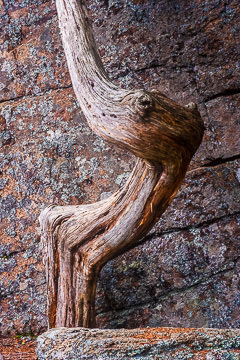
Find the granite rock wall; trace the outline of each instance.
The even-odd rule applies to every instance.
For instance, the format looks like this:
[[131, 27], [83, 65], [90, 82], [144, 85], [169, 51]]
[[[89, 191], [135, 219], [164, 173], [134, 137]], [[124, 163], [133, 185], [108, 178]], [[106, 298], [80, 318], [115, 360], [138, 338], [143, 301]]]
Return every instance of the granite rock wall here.
[[[240, 267], [240, 189], [240, 133], [239, 20], [240, 12], [237, 0], [186, 1], [144, 0], [87, 0], [93, 23], [98, 47], [105, 66], [112, 79], [127, 88], [156, 88], [182, 104], [197, 102], [206, 127], [204, 140], [191, 165], [185, 181], [177, 197], [159, 222], [137, 247], [113, 260], [102, 269], [97, 290], [97, 320], [100, 327], [178, 326], [183, 327], [240, 327], [239, 307], [240, 291], [239, 271]], [[58, 29], [55, 2], [51, 0], [0, 0], [0, 192], [0, 327], [3, 334], [37, 334], [46, 329], [46, 287], [37, 219], [42, 208], [50, 204], [76, 204], [97, 201], [118, 189], [127, 178], [135, 160], [128, 154], [106, 143], [91, 132], [79, 108], [72, 89]]]
[[37, 355], [39, 360], [67, 360], [80, 359], [85, 360], [89, 359], [100, 360], [123, 360], [128, 359], [151, 360], [178, 360], [182, 359], [201, 360], [231, 360], [238, 360], [240, 355], [240, 330], [206, 329], [160, 328], [137, 329], [129, 330], [123, 329], [111, 330], [74, 328], [74, 329], [59, 328], [48, 331], [38, 337]]

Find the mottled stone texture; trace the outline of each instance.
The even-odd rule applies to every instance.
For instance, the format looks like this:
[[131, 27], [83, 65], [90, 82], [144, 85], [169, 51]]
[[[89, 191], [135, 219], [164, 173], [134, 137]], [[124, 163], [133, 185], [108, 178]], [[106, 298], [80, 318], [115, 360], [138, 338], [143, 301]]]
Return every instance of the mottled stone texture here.
[[[205, 137], [180, 192], [164, 216], [147, 237], [134, 249], [112, 261], [103, 268], [99, 280], [97, 301], [98, 325], [104, 327], [172, 326], [193, 327], [240, 327], [239, 307], [240, 291], [239, 273], [240, 265], [240, 242], [239, 233], [240, 211], [239, 200], [240, 166], [239, 107], [240, 103], [239, 50], [239, 5], [237, 0], [220, 1], [110, 0], [88, 0], [89, 9], [93, 19], [96, 38], [103, 61], [111, 77], [126, 87], [156, 88], [183, 104], [197, 102], [206, 126]], [[0, 218], [0, 325], [2, 333], [38, 333], [46, 329], [46, 305], [45, 282], [37, 220], [40, 210], [50, 203], [75, 204], [96, 201], [119, 188], [128, 176], [134, 161], [129, 155], [111, 146], [92, 134], [84, 120], [73, 93], [57, 26], [55, 1], [39, 0], [0, 0], [0, 25], [1, 29], [0, 50]]]
[[198, 360], [212, 360], [216, 359], [223, 360], [238, 360], [240, 355], [240, 330], [195, 329], [161, 328], [125, 330], [92, 330], [80, 328], [71, 329], [62, 328], [55, 330], [51, 330], [38, 337], [38, 348], [37, 352], [39, 360], [71, 360], [75, 359], [114, 360], [124, 359], [169, 360], [185, 360], [189, 359]]

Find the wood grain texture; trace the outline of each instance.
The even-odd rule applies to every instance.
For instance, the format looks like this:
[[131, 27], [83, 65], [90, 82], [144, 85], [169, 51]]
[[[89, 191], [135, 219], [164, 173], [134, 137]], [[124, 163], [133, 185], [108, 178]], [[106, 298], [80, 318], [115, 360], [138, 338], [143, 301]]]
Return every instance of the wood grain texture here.
[[118, 191], [110, 197], [94, 204], [73, 206], [51, 206], [42, 212], [40, 218], [48, 287], [49, 327], [74, 326], [95, 327], [95, 309], [94, 309], [96, 282], [100, 270], [105, 263], [136, 244], [150, 229], [165, 210], [176, 194], [185, 175], [189, 162], [200, 144], [203, 133], [203, 123], [194, 103], [185, 108], [177, 104], [156, 90], [148, 91], [142, 89], [131, 91], [121, 89], [109, 81], [97, 51], [90, 22], [83, 1], [71, 0], [56, 0], [60, 28], [65, 52], [74, 90], [82, 110], [90, 127], [103, 138], [134, 153], [137, 158], [136, 164], [126, 184]]

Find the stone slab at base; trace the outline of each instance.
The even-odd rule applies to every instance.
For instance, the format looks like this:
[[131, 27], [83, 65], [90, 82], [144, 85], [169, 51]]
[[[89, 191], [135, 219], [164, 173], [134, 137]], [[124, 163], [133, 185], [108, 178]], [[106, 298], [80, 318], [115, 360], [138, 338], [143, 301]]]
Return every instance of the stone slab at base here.
[[68, 328], [50, 329], [38, 337], [38, 343], [37, 354], [39, 360], [62, 360], [95, 359], [99, 360], [112, 359], [116, 360], [125, 359], [172, 360], [170, 359], [185, 360], [189, 359], [208, 360], [240, 360], [240, 330], [228, 329], [200, 329], [178, 328], [156, 328], [134, 329], [129, 330], [125, 329], [109, 330], [102, 329]]

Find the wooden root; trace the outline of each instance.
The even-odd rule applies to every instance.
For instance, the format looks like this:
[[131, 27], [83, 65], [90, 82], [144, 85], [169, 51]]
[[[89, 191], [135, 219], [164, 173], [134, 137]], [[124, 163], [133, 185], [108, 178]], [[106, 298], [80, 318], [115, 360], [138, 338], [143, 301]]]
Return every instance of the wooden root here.
[[195, 106], [182, 107], [155, 90], [149, 91], [141, 90], [129, 91], [120, 89], [110, 82], [104, 71], [100, 58], [97, 52], [90, 23], [87, 17], [83, 1], [71, 0], [56, 0], [62, 38], [74, 90], [81, 107], [90, 126], [98, 135], [134, 153], [137, 157], [136, 165], [125, 185], [108, 199], [89, 205], [65, 206], [50, 206], [41, 213], [40, 220], [47, 278], [49, 327], [74, 326], [95, 327], [95, 309], [94, 309], [96, 285], [99, 272], [105, 263], [136, 244], [150, 229], [165, 210], [174, 197], [185, 175], [189, 162], [200, 144], [203, 133], [203, 123]]

